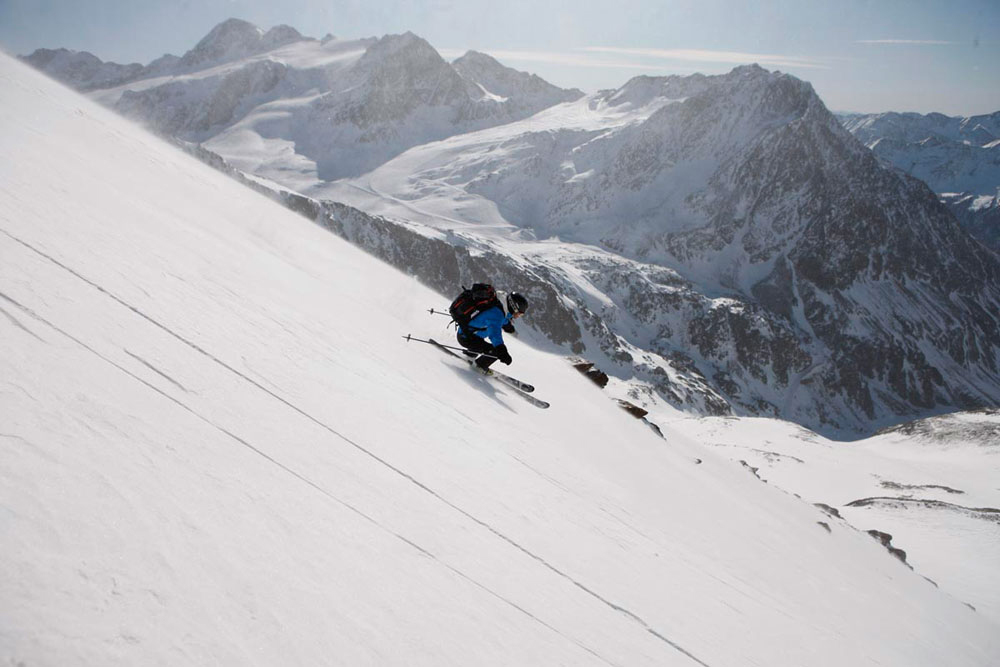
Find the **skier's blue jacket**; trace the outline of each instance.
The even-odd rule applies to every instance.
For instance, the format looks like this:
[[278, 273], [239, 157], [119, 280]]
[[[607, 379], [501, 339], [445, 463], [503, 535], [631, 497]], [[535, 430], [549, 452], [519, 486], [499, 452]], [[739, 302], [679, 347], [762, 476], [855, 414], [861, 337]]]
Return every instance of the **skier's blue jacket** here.
[[488, 340], [496, 347], [504, 345], [501, 328], [512, 320], [512, 314], [505, 314], [501, 307], [495, 306], [480, 313], [471, 319], [466, 326], [460, 328], [460, 333], [464, 335], [472, 334]]

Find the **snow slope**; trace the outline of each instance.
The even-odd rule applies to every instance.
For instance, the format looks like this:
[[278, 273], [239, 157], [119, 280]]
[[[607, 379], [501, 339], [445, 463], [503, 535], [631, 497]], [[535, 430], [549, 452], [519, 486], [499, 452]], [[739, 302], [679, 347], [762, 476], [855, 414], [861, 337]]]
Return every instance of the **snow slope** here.
[[756, 470], [758, 477], [803, 499], [831, 507], [857, 528], [891, 534], [893, 548], [902, 549], [914, 569], [1000, 624], [1000, 490], [995, 481], [1000, 478], [1000, 411], [989, 410], [976, 413], [960, 413], [921, 420], [854, 443], [831, 441], [792, 424], [768, 419], [718, 419], [684, 420], [685, 433]]
[[672, 429], [662, 439], [618, 409], [562, 359], [512, 341], [513, 372], [533, 381], [553, 408], [539, 411], [507, 389], [398, 334], [446, 332], [422, 310], [442, 297], [6, 56], [0, 61], [0, 214], [0, 586], [0, 657], [10, 664], [289, 664], [942, 665], [992, 665], [1000, 658], [997, 626], [890, 557], [877, 542], [840, 521], [823, 530], [819, 510], [758, 480]]

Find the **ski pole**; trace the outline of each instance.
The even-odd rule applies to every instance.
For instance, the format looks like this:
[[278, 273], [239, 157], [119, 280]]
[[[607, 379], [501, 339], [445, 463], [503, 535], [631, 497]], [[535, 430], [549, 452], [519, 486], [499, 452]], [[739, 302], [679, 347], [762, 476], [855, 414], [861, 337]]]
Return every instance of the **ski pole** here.
[[441, 315], [450, 316], [450, 313], [446, 312], [447, 311], [436, 310], [433, 308], [431, 308], [427, 311], [431, 314], [436, 314]]
[[[412, 341], [435, 345], [447, 349], [463, 352], [470, 351], [463, 348], [446, 345], [434, 341], [421, 339], [413, 337], [409, 334], [401, 337], [409, 342]], [[499, 358], [494, 355], [486, 353], [475, 353], [491, 358]]]

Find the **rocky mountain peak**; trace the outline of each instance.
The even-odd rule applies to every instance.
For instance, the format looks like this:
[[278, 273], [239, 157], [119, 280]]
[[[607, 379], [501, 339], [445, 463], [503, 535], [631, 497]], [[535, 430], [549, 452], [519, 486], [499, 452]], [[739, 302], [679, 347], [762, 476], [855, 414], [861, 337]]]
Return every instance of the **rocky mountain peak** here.
[[144, 68], [137, 63], [125, 65], [103, 61], [89, 52], [68, 50], [64, 48], [54, 49], [41, 48], [21, 58], [32, 66], [45, 72], [55, 79], [82, 90], [89, 90], [118, 84], [140, 75]]
[[606, 91], [604, 95], [609, 105], [616, 106], [628, 104], [636, 108], [644, 106], [658, 98], [669, 100], [677, 100], [686, 98], [705, 90], [709, 84], [709, 78], [701, 73], [686, 77], [673, 75], [669, 76], [658, 76], [640, 75], [632, 78], [617, 90]]
[[62, 48], [55, 49], [39, 48], [27, 56], [21, 56], [24, 60], [34, 67], [39, 69], [44, 70], [57, 58], [63, 58], [76, 57], [81, 63], [90, 61], [100, 64], [99, 58], [88, 52], [77, 52]]
[[302, 35], [289, 26], [279, 25], [266, 32], [262, 29], [246, 21], [234, 18], [230, 18], [214, 27], [194, 48], [186, 53], [180, 60], [180, 66], [184, 68], [202, 67], [229, 61], [271, 49], [281, 45], [303, 39]]
[[262, 37], [262, 43], [270, 47], [280, 46], [284, 44], [302, 40], [304, 37], [297, 30], [290, 26], [282, 24], [271, 28]]
[[720, 79], [721, 87], [729, 94], [734, 95], [736, 102], [740, 102], [739, 93], [744, 92], [754, 96], [763, 108], [779, 113], [798, 115], [804, 114], [807, 108], [812, 105], [824, 106], [811, 85], [791, 75], [779, 72], [771, 72], [754, 64], [735, 68]]
[[492, 56], [477, 51], [469, 50], [462, 56], [454, 61], [452, 65], [461, 71], [490, 71], [497, 72], [509, 69], [504, 66]]
[[439, 104], [446, 99], [452, 99], [463, 83], [458, 75], [429, 43], [411, 32], [384, 36], [369, 47], [361, 58], [353, 75], [361, 84], [361, 88], [351, 94], [367, 97], [365, 105], [382, 105], [388, 107], [383, 110], [371, 109], [376, 115], [381, 116], [388, 112], [391, 118], [397, 107], [406, 107], [407, 112], [415, 105], [426, 103]]
[[375, 60], [390, 57], [416, 57], [446, 64], [435, 49], [426, 40], [408, 31], [401, 34], [394, 34], [386, 35], [379, 39], [366, 51], [365, 60]]
[[502, 66], [496, 59], [489, 55], [475, 50], [469, 50], [453, 62], [453, 64], [463, 63], [472, 64], [485, 64], [491, 66]]
[[535, 98], [544, 98], [543, 106], [548, 106], [556, 103], [575, 100], [583, 96], [582, 92], [576, 89], [562, 89], [545, 81], [536, 75], [523, 72], [505, 66], [487, 54], [474, 51], [469, 51], [451, 64], [462, 77], [479, 85], [492, 94], [507, 98], [529, 96]]
[[230, 18], [213, 27], [207, 35], [199, 41], [189, 53], [194, 52], [206, 53], [211, 52], [220, 52], [234, 46], [256, 44], [264, 33], [262, 29], [246, 21], [235, 18]]

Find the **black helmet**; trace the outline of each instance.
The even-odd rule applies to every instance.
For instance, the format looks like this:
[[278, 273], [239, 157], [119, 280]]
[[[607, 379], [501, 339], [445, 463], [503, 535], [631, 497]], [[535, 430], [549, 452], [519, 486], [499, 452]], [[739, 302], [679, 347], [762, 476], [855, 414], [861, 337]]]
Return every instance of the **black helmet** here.
[[507, 304], [508, 310], [511, 314], [520, 313], [522, 314], [526, 312], [528, 308], [528, 301], [521, 293], [511, 292], [507, 297]]

